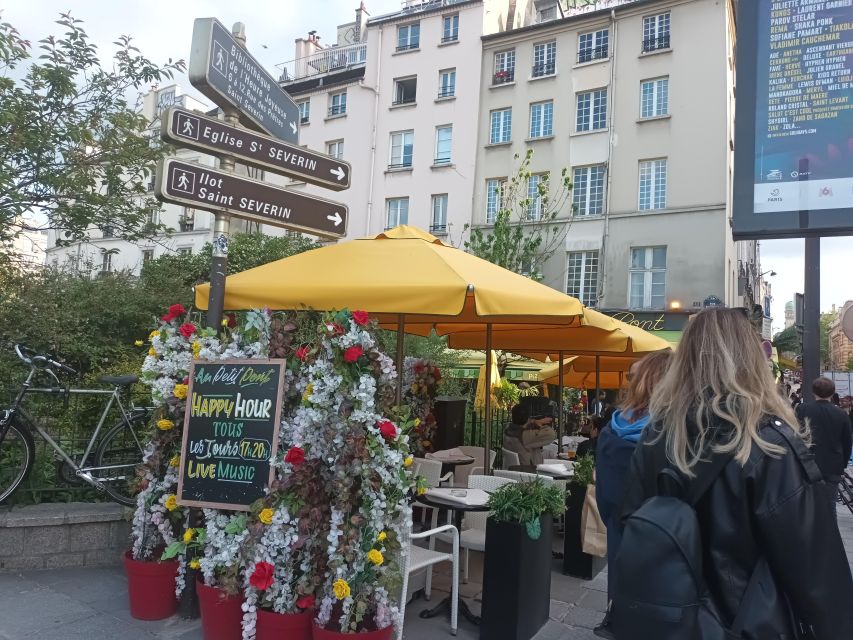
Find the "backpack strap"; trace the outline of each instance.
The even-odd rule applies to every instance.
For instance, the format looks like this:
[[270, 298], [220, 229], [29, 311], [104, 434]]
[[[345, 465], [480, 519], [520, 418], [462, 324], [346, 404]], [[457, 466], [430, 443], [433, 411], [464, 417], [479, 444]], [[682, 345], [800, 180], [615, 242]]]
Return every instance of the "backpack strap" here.
[[822, 481], [823, 477], [815, 461], [814, 453], [808, 448], [800, 437], [795, 437], [784, 428], [785, 424], [781, 419], [776, 416], [769, 416], [769, 423], [773, 429], [783, 437], [798, 460], [806, 475], [811, 483], [816, 483]]
[[[678, 497], [694, 507], [702, 497], [709, 489], [731, 459], [732, 455], [712, 453], [708, 459], [702, 459], [693, 469], [695, 476], [691, 478], [687, 478], [678, 470], [669, 463], [659, 473], [657, 478], [659, 495], [668, 495]], [[673, 486], [676, 490], [672, 490]]]

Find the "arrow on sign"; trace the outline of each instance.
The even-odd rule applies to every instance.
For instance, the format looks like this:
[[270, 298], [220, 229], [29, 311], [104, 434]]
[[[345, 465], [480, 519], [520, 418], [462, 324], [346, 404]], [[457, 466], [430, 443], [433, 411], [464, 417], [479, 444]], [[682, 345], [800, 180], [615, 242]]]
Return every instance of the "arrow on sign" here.
[[291, 120], [290, 125], [294, 135], [298, 134], [297, 133], [297, 126], [295, 122]]
[[335, 169], [330, 169], [330, 173], [335, 176], [336, 176], [338, 181], [341, 181], [346, 175], [346, 173], [342, 167], [339, 166]]
[[340, 225], [343, 219], [342, 218], [339, 212], [335, 211], [333, 215], [328, 215], [327, 218], [329, 221], [333, 222], [336, 227]]

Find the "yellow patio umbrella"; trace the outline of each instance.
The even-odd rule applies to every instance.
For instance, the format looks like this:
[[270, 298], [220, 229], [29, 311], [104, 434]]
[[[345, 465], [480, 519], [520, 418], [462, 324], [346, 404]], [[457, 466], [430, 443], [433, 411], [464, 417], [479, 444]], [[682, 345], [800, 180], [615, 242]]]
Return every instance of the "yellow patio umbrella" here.
[[[602, 389], [614, 389], [621, 388], [626, 381], [627, 370], [600, 370], [597, 378], [594, 366], [591, 371], [581, 369], [578, 365], [578, 361], [583, 360], [583, 357], [575, 357], [564, 360], [562, 386], [573, 388], [595, 388], [597, 383]], [[539, 382], [546, 385], [561, 385], [559, 373], [559, 362], [549, 363], [538, 373]], [[627, 360], [629, 365], [633, 360]]]
[[495, 390], [501, 386], [501, 382], [496, 353], [492, 350], [490, 353], [491, 364], [490, 368], [490, 380], [488, 384], [486, 383], [487, 377], [486, 364], [480, 366], [474, 405], [479, 408], [485, 408], [486, 402], [486, 388], [488, 387], [491, 392], [491, 402], [493, 406], [496, 401], [495, 394]]

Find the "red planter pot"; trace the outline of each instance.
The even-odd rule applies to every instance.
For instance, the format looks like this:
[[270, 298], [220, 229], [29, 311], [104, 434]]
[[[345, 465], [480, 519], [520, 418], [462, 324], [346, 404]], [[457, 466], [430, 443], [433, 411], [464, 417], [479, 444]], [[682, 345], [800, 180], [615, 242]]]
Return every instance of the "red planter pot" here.
[[346, 634], [336, 631], [332, 631], [321, 628], [314, 624], [313, 627], [313, 640], [391, 640], [394, 632], [394, 627], [390, 626], [379, 630], [354, 634]]
[[128, 591], [131, 616], [136, 619], [153, 621], [167, 618], [175, 614], [177, 609], [177, 601], [175, 593], [178, 562], [174, 560], [160, 561], [142, 561], [134, 560], [129, 550], [124, 557], [124, 564], [128, 580]]
[[228, 595], [219, 589], [205, 585], [200, 579], [197, 583], [197, 592], [201, 615], [203, 636], [204, 640], [235, 640], [242, 637], [242, 609], [243, 597], [239, 595]]
[[256, 640], [312, 640], [312, 632], [313, 611], [308, 611], [296, 614], [280, 614], [258, 608], [256, 627]]

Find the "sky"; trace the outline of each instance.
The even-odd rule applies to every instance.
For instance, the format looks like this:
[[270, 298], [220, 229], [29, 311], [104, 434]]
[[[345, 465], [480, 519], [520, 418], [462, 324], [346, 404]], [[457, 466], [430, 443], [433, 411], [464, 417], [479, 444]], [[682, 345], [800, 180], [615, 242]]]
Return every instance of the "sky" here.
[[[353, 21], [358, 0], [312, 0], [308, 2], [293, 0], [247, 0], [243, 2], [220, 0], [125, 0], [121, 3], [96, 0], [4, 0], [1, 18], [17, 27], [24, 37], [35, 42], [49, 34], [60, 34], [62, 29], [53, 21], [70, 6], [73, 17], [84, 20], [84, 28], [107, 60], [114, 49], [111, 43], [120, 35], [130, 35], [143, 54], [156, 62], [164, 63], [170, 58], [188, 61], [193, 20], [198, 17], [216, 17], [229, 28], [236, 20], [246, 23], [247, 48], [276, 78], [280, 74], [275, 65], [294, 59], [294, 39], [315, 29], [325, 43], [335, 42], [337, 24]], [[784, 328], [784, 305], [803, 289], [803, 239], [765, 241], [761, 243], [762, 271], [776, 271], [775, 277], [766, 276], [772, 284], [774, 332]], [[821, 310], [828, 311], [833, 304], [840, 306], [848, 299], [853, 299], [853, 241], [849, 238], [825, 238], [822, 242], [822, 261]], [[401, 0], [365, 0], [368, 13], [375, 16], [400, 9]], [[184, 90], [209, 103], [191, 88], [185, 77], [176, 79]]]

